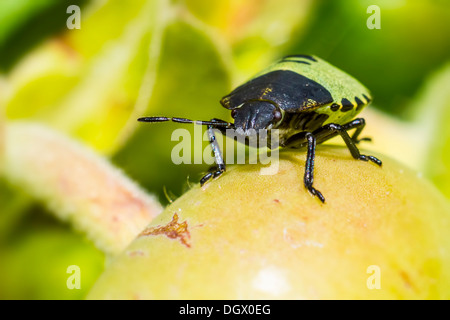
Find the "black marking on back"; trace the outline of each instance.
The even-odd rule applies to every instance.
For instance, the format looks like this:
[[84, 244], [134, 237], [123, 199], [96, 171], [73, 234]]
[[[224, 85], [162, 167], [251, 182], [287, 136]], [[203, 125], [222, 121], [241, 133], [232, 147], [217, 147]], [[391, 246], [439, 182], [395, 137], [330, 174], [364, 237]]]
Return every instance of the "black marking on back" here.
[[310, 65], [312, 64], [306, 61], [297, 60], [287, 59], [283, 59], [279, 62], [291, 62], [305, 64]]
[[299, 55], [288, 55], [283, 57], [283, 59], [294, 57], [304, 58], [310, 60], [314, 62], [317, 62], [317, 60], [313, 57], [309, 55], [297, 54]]
[[371, 100], [367, 95], [363, 94], [362, 94], [365, 99], [367, 101], [367, 105]]
[[305, 110], [313, 109], [334, 102], [331, 94], [327, 89], [318, 83], [298, 73], [288, 70], [275, 70], [257, 77], [238, 87], [220, 101], [226, 109], [235, 109], [245, 102], [253, 100], [260, 100], [269, 101], [277, 105], [286, 112], [299, 112]]
[[357, 104], [357, 106], [356, 111], [359, 112], [365, 105], [365, 103], [356, 96], [355, 97], [355, 101]]
[[330, 110], [335, 112], [335, 111], [339, 110], [340, 106], [339, 104], [334, 103], [330, 106]]
[[354, 107], [354, 106], [348, 99], [344, 98], [341, 101], [342, 106], [341, 111], [342, 112], [346, 112], [353, 109]]

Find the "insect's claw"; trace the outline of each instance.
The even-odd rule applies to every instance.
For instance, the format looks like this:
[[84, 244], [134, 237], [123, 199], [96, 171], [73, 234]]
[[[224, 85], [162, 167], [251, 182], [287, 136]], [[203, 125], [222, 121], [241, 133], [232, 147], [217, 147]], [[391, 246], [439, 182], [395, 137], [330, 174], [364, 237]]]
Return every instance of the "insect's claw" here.
[[203, 186], [213, 175], [213, 173], [211, 172], [209, 172], [201, 178], [200, 182], [200, 186]]
[[326, 202], [325, 201], [325, 199], [321, 192], [311, 186], [309, 187], [308, 188], [309, 192], [314, 196], [317, 196], [322, 203]]
[[219, 170], [213, 173], [213, 179], [215, 179], [222, 175], [224, 171]]
[[380, 166], [382, 166], [382, 161], [375, 157], [374, 156], [360, 155], [359, 159], [365, 161], [371, 161]]

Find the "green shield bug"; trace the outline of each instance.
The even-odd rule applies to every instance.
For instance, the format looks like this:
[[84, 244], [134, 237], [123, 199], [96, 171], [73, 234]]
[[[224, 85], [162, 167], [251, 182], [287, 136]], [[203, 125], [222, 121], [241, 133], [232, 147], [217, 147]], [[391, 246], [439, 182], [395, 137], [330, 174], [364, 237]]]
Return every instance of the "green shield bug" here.
[[[311, 194], [326, 202], [322, 193], [313, 187], [314, 162], [316, 146], [340, 134], [354, 159], [371, 161], [380, 166], [382, 162], [375, 157], [360, 154], [357, 145], [362, 140], [358, 138], [365, 125], [365, 119], [354, 117], [372, 100], [368, 90], [354, 78], [316, 56], [304, 55], [291, 55], [283, 58], [228, 94], [220, 101], [223, 107], [230, 110], [234, 123], [218, 119], [207, 121], [197, 121], [183, 118], [155, 117], [142, 117], [137, 121], [148, 122], [157, 122], [172, 121], [180, 123], [194, 123], [207, 126], [210, 143], [216, 163], [214, 169], [206, 174], [200, 181], [201, 186], [210, 179], [219, 177], [226, 169], [222, 154], [215, 137], [214, 128], [226, 136], [230, 131], [235, 135], [248, 137], [256, 135], [263, 130], [267, 132], [274, 129], [279, 130], [279, 147], [290, 148], [307, 148], [304, 184]], [[356, 129], [352, 136], [347, 132], [352, 129]], [[269, 141], [267, 147], [273, 147]]]

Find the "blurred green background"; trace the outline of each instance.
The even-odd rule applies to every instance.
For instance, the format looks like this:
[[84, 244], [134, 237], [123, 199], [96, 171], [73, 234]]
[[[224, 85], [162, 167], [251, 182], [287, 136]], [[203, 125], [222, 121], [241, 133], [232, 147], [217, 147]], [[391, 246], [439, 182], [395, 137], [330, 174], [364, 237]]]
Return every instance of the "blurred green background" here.
[[[409, 128], [389, 137], [393, 142], [409, 140], [416, 151], [398, 155], [405, 158], [420, 154], [421, 159], [414, 168], [433, 182], [450, 199], [450, 190], [450, 92], [450, 2], [446, 0], [385, 0], [381, 1], [351, 0], [335, 1], [315, 0], [132, 0], [128, 1], [62, 0], [0, 0], [0, 104], [5, 121], [30, 120], [44, 124], [83, 143], [109, 159], [130, 177], [167, 205], [164, 188], [178, 196], [187, 188], [187, 180], [197, 182], [208, 165], [174, 165], [171, 160], [171, 150], [178, 142], [170, 140], [172, 131], [180, 126], [170, 123], [155, 125], [141, 124], [136, 121], [138, 116], [165, 115], [207, 120], [216, 117], [230, 120], [229, 114], [218, 102], [222, 96], [276, 59], [287, 54], [314, 54], [345, 70], [367, 86], [375, 98], [371, 108], [389, 116], [389, 124], [375, 123], [381, 136], [392, 123]], [[46, 208], [18, 186], [3, 178], [0, 183], [0, 299], [82, 299], [104, 267], [104, 255], [68, 225], [56, 220]], [[79, 265], [83, 273], [81, 290], [69, 290], [66, 285], [68, 265]], [[65, 11], [70, 4], [81, 7], [81, 29], [67, 29], [66, 22], [71, 15]], [[381, 29], [369, 29], [366, 22], [374, 13], [366, 12], [369, 5], [378, 5]], [[391, 144], [385, 154], [396, 154]]]

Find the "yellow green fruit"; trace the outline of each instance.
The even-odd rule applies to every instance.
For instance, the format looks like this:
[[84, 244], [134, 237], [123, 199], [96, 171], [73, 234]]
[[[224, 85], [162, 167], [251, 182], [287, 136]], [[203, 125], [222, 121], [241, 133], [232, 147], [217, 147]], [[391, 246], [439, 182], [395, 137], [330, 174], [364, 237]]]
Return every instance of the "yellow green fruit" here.
[[92, 299], [362, 299], [450, 299], [450, 213], [447, 201], [432, 185], [419, 175], [396, 162], [380, 155], [384, 163], [381, 168], [371, 163], [354, 160], [346, 149], [340, 147], [318, 146], [314, 186], [327, 198], [324, 205], [303, 187], [305, 153], [300, 151], [284, 151], [280, 153], [279, 169], [276, 175], [260, 175], [261, 165], [246, 165], [230, 166], [222, 177], [201, 187], [197, 185], [170, 205], [111, 263], [87, 296]]

